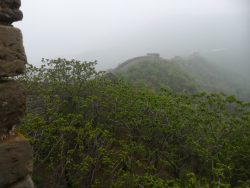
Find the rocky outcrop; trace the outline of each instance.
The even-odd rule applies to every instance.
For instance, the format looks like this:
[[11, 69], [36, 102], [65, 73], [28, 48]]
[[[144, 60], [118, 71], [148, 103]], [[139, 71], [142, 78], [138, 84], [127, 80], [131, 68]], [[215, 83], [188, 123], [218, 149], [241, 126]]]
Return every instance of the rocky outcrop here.
[[18, 9], [21, 5], [20, 0], [0, 0], [0, 188], [33, 188], [34, 186], [31, 177], [33, 168], [32, 157], [33, 153], [32, 148], [28, 141], [20, 134], [16, 132], [15, 128], [21, 124], [21, 119], [25, 112], [26, 100], [26, 94], [21, 84], [10, 78], [23, 73], [25, 69], [26, 57], [23, 45], [22, 35], [20, 30], [11, 26], [12, 22], [22, 20], [22, 12]]
[[0, 175], [0, 185], [8, 185], [13, 183], [20, 179], [25, 178], [28, 174], [32, 173], [32, 149], [29, 143], [24, 137], [19, 134], [15, 134], [17, 135], [10, 136], [1, 144], [0, 145], [0, 170], [1, 168]]
[[25, 100], [26, 102], [25, 92], [21, 84], [18, 83], [14, 81], [7, 80], [0, 80], [0, 128], [0, 132], [5, 132], [5, 133], [16, 127], [20, 125], [20, 120], [23, 115], [24, 115], [25, 109]]
[[23, 16], [22, 12], [19, 9], [21, 5], [21, 0], [0, 0], [0, 23], [3, 25], [11, 25], [13, 22], [22, 20]]
[[8, 187], [10, 188], [29, 188], [34, 187], [34, 184], [30, 175], [29, 175], [24, 178], [13, 184]]
[[0, 43], [0, 77], [6, 77], [15, 76], [20, 74], [24, 72], [25, 66], [25, 65], [27, 61], [23, 45], [23, 41], [21, 32], [19, 29], [9, 26], [0, 26], [0, 34], [1, 38]]

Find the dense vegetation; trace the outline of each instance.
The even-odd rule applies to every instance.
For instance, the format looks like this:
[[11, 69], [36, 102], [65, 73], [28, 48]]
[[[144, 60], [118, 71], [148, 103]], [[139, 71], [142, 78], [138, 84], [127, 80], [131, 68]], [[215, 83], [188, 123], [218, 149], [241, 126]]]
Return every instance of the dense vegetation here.
[[29, 109], [30, 113], [24, 118], [21, 130], [31, 141], [34, 147], [35, 169], [34, 178], [38, 187], [71, 187], [78, 188], [89, 187], [140, 188], [189, 187], [250, 187], [250, 104], [239, 101], [233, 97], [220, 94], [210, 94], [202, 93], [192, 94], [176, 93], [165, 88], [157, 92], [149, 89], [128, 84], [118, 79], [109, 79], [101, 72], [95, 72], [95, 62], [68, 61], [64, 59], [58, 59], [49, 61], [44, 61], [44, 65], [40, 69], [29, 65], [26, 75], [20, 79], [27, 86], [30, 96], [35, 96], [41, 107], [38, 114], [36, 110]]
[[190, 56], [185, 58], [177, 57], [167, 60], [160, 58], [155, 58], [148, 56], [144, 56], [136, 58], [130, 60], [125, 62], [112, 71], [112, 72], [127, 81], [134, 84], [144, 84], [144, 85], [157, 90], [162, 87], [168, 87], [176, 92], [187, 92], [192, 93], [195, 91], [203, 91], [211, 93], [218, 93], [222, 92], [230, 95], [234, 95], [243, 100], [250, 101], [250, 85], [248, 80], [242, 76], [218, 66], [210, 62], [197, 53], [195, 53]]
[[162, 88], [167, 88], [172, 90], [176, 92], [187, 92], [192, 93], [198, 90], [198, 85], [182, 68], [178, 63], [168, 61], [164, 59], [147, 56], [143, 56], [141, 57], [135, 58], [126, 62], [125, 62], [112, 71], [116, 75], [124, 80], [137, 85], [143, 85], [147, 87], [152, 88], [158, 91]]

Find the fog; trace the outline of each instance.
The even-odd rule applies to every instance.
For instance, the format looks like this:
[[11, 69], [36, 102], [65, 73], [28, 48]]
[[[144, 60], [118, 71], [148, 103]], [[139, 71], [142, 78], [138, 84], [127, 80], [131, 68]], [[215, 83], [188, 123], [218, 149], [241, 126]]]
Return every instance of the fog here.
[[112, 68], [126, 60], [133, 57], [143, 55], [149, 52], [155, 52], [160, 53], [163, 58], [170, 58], [176, 56], [186, 56], [196, 51], [209, 58], [215, 62], [238, 71], [243, 70], [246, 75], [250, 67], [250, 3], [246, 0], [70, 0], [23, 0], [21, 9], [24, 11], [24, 20], [13, 25], [22, 29], [24, 37], [24, 41], [29, 63], [39, 66], [41, 58], [55, 58], [60, 57], [91, 61], [98, 60], [98, 69], [107, 69]]

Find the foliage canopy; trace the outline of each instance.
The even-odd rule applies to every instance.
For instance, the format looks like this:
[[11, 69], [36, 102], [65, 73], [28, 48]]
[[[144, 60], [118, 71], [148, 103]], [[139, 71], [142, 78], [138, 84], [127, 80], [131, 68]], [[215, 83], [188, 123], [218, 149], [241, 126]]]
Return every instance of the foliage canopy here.
[[128, 84], [118, 79], [109, 79], [104, 73], [95, 71], [95, 62], [81, 62], [74, 60], [58, 59], [54, 60], [44, 60], [44, 64], [39, 68], [32, 66], [27, 67], [27, 74], [19, 79], [27, 86], [29, 97], [35, 99], [36, 104], [30, 105], [29, 112], [23, 121], [23, 125], [20, 130], [29, 137], [34, 147], [35, 167], [34, 178], [38, 187], [115, 187], [139, 187], [157, 188], [168, 187], [250, 187], [250, 105], [237, 100], [232, 96], [227, 96], [220, 94], [208, 94], [204, 93], [192, 94], [178, 94], [166, 89], [162, 89], [157, 93], [149, 89]]

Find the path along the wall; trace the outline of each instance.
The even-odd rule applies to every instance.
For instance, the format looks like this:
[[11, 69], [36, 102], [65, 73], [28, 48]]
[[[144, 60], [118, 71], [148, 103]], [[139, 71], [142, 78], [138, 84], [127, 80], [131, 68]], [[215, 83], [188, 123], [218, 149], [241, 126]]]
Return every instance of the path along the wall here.
[[23, 17], [22, 13], [19, 9], [21, 5], [21, 0], [0, 0], [0, 188], [33, 188], [34, 186], [31, 177], [33, 167], [32, 158], [32, 148], [28, 141], [20, 134], [14, 130], [16, 127], [20, 126], [20, 121], [25, 112], [26, 100], [25, 92], [21, 84], [14, 80], [13, 77], [22, 74], [25, 69], [25, 65], [27, 61], [23, 45], [22, 34], [20, 30], [12, 26], [12, 23], [16, 21], [21, 21]]

